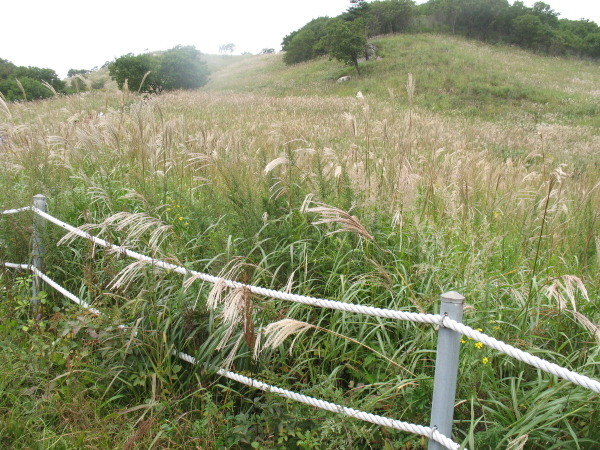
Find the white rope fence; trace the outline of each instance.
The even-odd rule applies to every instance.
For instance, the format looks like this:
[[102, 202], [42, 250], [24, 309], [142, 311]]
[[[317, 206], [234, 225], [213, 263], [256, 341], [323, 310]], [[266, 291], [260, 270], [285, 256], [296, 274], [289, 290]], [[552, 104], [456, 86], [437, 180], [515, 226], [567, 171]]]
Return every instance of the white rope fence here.
[[[334, 403], [328, 402], [297, 393], [264, 383], [254, 379], [221, 368], [216, 373], [220, 375], [248, 386], [260, 389], [267, 392], [274, 393], [282, 397], [306, 404], [317, 408], [336, 413], [341, 414], [367, 422], [396, 429], [402, 431], [414, 434], [422, 435], [439, 443], [448, 449], [455, 450], [461, 447], [459, 445], [433, 428], [413, 424], [384, 417], [342, 406]], [[195, 364], [195, 358], [187, 354], [173, 352], [180, 358], [192, 364]]]
[[87, 309], [92, 313], [96, 315], [101, 315], [100, 311], [90, 306], [85, 302], [54, 281], [34, 266], [32, 265], [20, 264], [16, 264], [4, 262], [4, 266], [6, 267], [15, 269], [28, 270], [40, 278], [44, 281], [50, 286], [74, 302]]
[[[13, 214], [29, 210], [75, 235], [86, 239], [98, 245], [165, 270], [191, 276], [209, 283], [223, 282], [229, 288], [243, 287], [257, 295], [309, 305], [391, 319], [431, 324], [450, 329], [481, 342], [485, 345], [541, 370], [600, 394], [600, 382], [523, 351], [456, 321], [442, 315], [424, 314], [378, 308], [292, 294], [241, 283], [186, 269], [183, 267], [161, 261], [133, 251], [121, 246], [117, 246], [61, 221], [33, 206], [3, 211], [0, 214]], [[308, 397], [266, 384], [220, 368], [217, 373], [233, 380], [317, 407], [330, 411], [337, 412], [366, 421], [425, 436], [450, 449], [458, 449], [458, 445], [432, 428], [419, 426], [366, 413]], [[5, 263], [7, 267], [17, 268], [30, 270], [51, 286], [76, 303], [96, 314], [101, 313], [55, 283], [33, 266]], [[195, 365], [195, 360], [192, 356], [181, 353], [175, 353], [182, 359]]]
[[287, 293], [246, 284], [186, 269], [183, 267], [167, 263], [110, 243], [63, 222], [44, 212], [34, 207], [26, 207], [9, 211], [21, 212], [31, 209], [36, 214], [72, 233], [89, 240], [99, 245], [141, 261], [146, 261], [156, 267], [186, 275], [191, 275], [210, 283], [224, 282], [226, 286], [233, 288], [244, 287], [254, 294], [284, 300], [315, 306], [379, 317], [421, 323], [428, 323], [446, 327], [479, 341], [492, 348], [539, 369], [596, 392], [600, 394], [600, 382], [544, 360], [475, 330], [463, 324], [438, 315], [407, 312], [346, 303]]
[[505, 343], [454, 320], [445, 317], [441, 320], [440, 325], [453, 330], [466, 336], [481, 342], [485, 345], [508, 355], [518, 360], [528, 364], [545, 372], [552, 374], [600, 394], [600, 382], [562, 367], [554, 363], [549, 362], [543, 359]]
[[[219, 375], [248, 386], [268, 392], [318, 408], [335, 413], [341, 414], [367, 422], [396, 429], [402, 431], [423, 436], [435, 441], [450, 450], [458, 450], [461, 446], [433, 428], [396, 420], [338, 405], [274, 386], [265, 383], [222, 368], [220, 368], [215, 372]], [[41, 278], [49, 285], [74, 302], [96, 315], [102, 315], [102, 313], [74, 295], [44, 274], [32, 265], [4, 263], [5, 267], [23, 270], [29, 270]], [[190, 355], [173, 349], [173, 355], [191, 364], [196, 366], [196, 359]]]
[[117, 253], [122, 254], [141, 261], [145, 261], [155, 267], [185, 275], [189, 275], [206, 282], [214, 284], [222, 281], [228, 288], [244, 288], [257, 295], [309, 305], [385, 318], [422, 323], [439, 324], [441, 319], [440, 315], [424, 314], [407, 312], [346, 303], [293, 294], [246, 284], [191, 270], [153, 258], [113, 244], [70, 225], [34, 207], [28, 207], [35, 213], [75, 235], [79, 236]]

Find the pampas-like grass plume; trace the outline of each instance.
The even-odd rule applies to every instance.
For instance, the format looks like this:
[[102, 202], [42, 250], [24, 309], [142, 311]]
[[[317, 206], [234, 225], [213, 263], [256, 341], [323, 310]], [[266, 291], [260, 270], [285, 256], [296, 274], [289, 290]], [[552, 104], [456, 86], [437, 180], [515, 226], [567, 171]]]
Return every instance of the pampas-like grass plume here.
[[321, 218], [311, 224], [315, 225], [333, 223], [338, 225], [341, 227], [328, 233], [326, 235], [332, 235], [341, 232], [350, 232], [362, 237], [367, 240], [375, 242], [373, 238], [363, 225], [359, 222], [358, 218], [340, 209], [321, 203], [314, 202], [318, 206], [310, 208], [306, 208], [307, 212], [320, 214]]

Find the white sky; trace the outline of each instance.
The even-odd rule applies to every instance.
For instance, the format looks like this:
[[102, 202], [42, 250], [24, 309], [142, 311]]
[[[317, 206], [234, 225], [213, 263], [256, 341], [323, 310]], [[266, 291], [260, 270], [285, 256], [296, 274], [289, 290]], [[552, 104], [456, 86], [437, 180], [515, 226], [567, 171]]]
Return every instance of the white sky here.
[[[170, 0], [166, 1], [148, 0], [105, 0], [98, 2], [82, 0], [25, 0], [21, 2], [4, 1], [1, 10], [3, 19], [0, 25], [0, 57], [19, 65], [54, 69], [60, 77], [65, 77], [68, 69], [90, 69], [125, 54], [168, 49], [178, 45], [195, 45], [201, 52], [217, 54], [220, 45], [234, 43], [238, 54], [245, 51], [255, 54], [268, 47], [279, 51], [282, 38], [318, 16], [337, 16], [350, 6], [350, 0]], [[564, 18], [574, 19], [587, 18], [600, 24], [600, 0], [546, 0], [548, 4]], [[526, 5], [531, 6], [535, 0], [525, 0]]]

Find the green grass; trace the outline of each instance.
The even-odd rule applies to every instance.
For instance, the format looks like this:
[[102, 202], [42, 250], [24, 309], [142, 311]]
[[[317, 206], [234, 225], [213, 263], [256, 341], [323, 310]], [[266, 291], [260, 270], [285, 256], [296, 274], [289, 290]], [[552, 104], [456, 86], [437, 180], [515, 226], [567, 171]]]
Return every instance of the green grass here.
[[[453, 289], [467, 297], [464, 323], [556, 363], [598, 379], [598, 241], [597, 223], [599, 151], [594, 86], [597, 81], [593, 63], [535, 56], [522, 51], [433, 35], [399, 35], [376, 40], [382, 59], [365, 63], [365, 75], [340, 85], [334, 80], [352, 70], [326, 58], [297, 66], [284, 67], [280, 55], [214, 59], [212, 81], [202, 91], [165, 93], [146, 104], [134, 93], [110, 91], [60, 97], [40, 102], [0, 105], [0, 134], [10, 136], [0, 149], [0, 208], [27, 206], [36, 193], [46, 194], [51, 214], [73, 225], [93, 224], [89, 231], [139, 252], [210, 274], [226, 273], [253, 284], [346, 302], [410, 311], [436, 312], [440, 294]], [[235, 370], [273, 384], [374, 413], [428, 426], [437, 331], [432, 327], [322, 310], [237, 292], [238, 296], [211, 295], [212, 286], [147, 266], [129, 266], [132, 261], [79, 240], [58, 243], [64, 231], [50, 226], [46, 234], [46, 271], [69, 290], [105, 313], [100, 319], [87, 315], [50, 290], [38, 318], [28, 310], [30, 279], [13, 271], [2, 271], [0, 301], [1, 388], [0, 437], [5, 448], [323, 448], [424, 448], [426, 442], [418, 437], [337, 417], [218, 378], [210, 367], [225, 364], [231, 354]], [[525, 448], [592, 448], [598, 444], [596, 396], [465, 339], [461, 353], [454, 438], [471, 448], [504, 448], [526, 442]], [[0, 219], [1, 260], [27, 263], [32, 216], [24, 214]], [[290, 346], [294, 336], [254, 360], [251, 353], [258, 331], [284, 317], [313, 324]], [[347, 222], [319, 223], [324, 217], [309, 200], [350, 213]], [[202, 363], [196, 369], [171, 356], [173, 347], [192, 354]], [[416, 84], [411, 103], [406, 88], [410, 72]], [[223, 315], [227, 308], [237, 308], [241, 315]]]

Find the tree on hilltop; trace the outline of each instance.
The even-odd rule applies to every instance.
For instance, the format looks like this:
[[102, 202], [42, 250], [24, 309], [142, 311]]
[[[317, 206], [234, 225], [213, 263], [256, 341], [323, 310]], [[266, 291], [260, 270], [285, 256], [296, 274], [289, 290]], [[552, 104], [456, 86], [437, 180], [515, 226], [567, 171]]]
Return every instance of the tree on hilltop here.
[[230, 54], [230, 57], [236, 48], [236, 45], [232, 43], [228, 43], [230, 44], [226, 44], [219, 46], [219, 52], [223, 54], [228, 53]]
[[109, 66], [109, 73], [112, 79], [117, 82], [118, 87], [122, 89], [124, 82], [128, 79], [128, 86], [132, 89], [142, 92], [158, 94], [165, 90], [188, 89], [194, 89], [204, 86], [208, 81], [209, 72], [205, 61], [201, 60], [201, 52], [193, 46], [183, 46], [179, 45], [159, 55], [153, 55], [148, 53], [139, 55], [127, 54], [116, 59]]
[[361, 19], [350, 22], [337, 18], [331, 20], [327, 26], [325, 35], [320, 42], [320, 45], [331, 57], [344, 62], [352, 62], [357, 71], [360, 77], [360, 69], [358, 64], [358, 60], [364, 53], [367, 42], [365, 34], [364, 24]]
[[85, 75], [91, 72], [90, 70], [82, 69], [76, 69], [70, 68], [66, 76], [70, 78], [73, 77], [74, 77], [77, 75]]
[[284, 63], [289, 65], [298, 63], [309, 60], [326, 53], [319, 45], [320, 40], [325, 36], [327, 24], [331, 19], [328, 17], [320, 17], [309, 22], [300, 29], [291, 33], [284, 38], [282, 44], [282, 50], [286, 52], [283, 57]]
[[112, 79], [117, 82], [119, 89], [122, 89], [126, 81], [131, 90], [138, 90], [141, 92], [158, 93], [162, 92], [160, 80], [157, 78], [158, 72], [158, 62], [155, 57], [149, 54], [134, 55], [130, 53], [115, 59], [109, 66], [109, 73]]
[[160, 59], [159, 70], [159, 74], [163, 82], [163, 86], [165, 90], [185, 89], [196, 89], [205, 85], [208, 81], [208, 77], [209, 73], [206, 62], [201, 59], [201, 52], [193, 46], [181, 46], [179, 45], [165, 52]]

